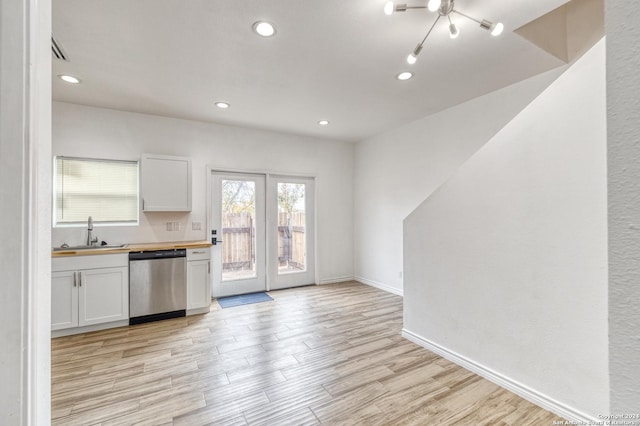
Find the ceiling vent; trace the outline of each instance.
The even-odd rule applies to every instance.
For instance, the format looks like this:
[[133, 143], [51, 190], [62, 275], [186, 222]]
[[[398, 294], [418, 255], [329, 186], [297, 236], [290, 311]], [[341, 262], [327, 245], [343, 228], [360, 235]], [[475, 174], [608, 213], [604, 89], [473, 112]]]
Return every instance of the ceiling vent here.
[[57, 41], [52, 32], [51, 41], [52, 53], [56, 58], [60, 60], [66, 61], [68, 62], [69, 60], [61, 46], [59, 42]]

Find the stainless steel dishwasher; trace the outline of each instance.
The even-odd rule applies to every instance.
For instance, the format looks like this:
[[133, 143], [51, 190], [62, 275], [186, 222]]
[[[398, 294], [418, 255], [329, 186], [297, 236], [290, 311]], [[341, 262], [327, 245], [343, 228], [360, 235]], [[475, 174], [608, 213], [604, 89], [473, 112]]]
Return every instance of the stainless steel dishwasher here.
[[185, 316], [186, 312], [186, 249], [179, 249], [175, 250], [164, 250], [133, 252], [129, 253], [129, 285], [130, 325], [170, 318]]

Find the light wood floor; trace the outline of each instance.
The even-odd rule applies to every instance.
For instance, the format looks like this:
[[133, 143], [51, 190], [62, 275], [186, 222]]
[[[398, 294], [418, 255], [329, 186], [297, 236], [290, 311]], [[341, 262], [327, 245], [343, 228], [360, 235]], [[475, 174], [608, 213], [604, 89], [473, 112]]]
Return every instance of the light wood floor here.
[[209, 314], [54, 339], [52, 343], [52, 424], [153, 425], [173, 424], [188, 425], [305, 425], [309, 424], [418, 425], [462, 424], [477, 425], [550, 425], [557, 417], [401, 337], [402, 301], [400, 297], [357, 283], [349, 283], [309, 287], [271, 292], [274, 301], [221, 310], [215, 301]]

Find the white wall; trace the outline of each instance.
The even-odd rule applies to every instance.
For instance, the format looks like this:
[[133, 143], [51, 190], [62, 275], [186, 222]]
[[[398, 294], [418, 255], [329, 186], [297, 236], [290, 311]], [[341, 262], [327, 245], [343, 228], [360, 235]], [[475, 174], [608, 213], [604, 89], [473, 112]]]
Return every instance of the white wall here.
[[405, 330], [416, 339], [467, 361], [488, 376], [496, 372], [511, 387], [562, 415], [574, 419], [596, 418], [609, 412], [607, 301], [607, 227], [605, 41], [601, 41], [570, 68], [499, 132], [405, 220]]
[[[353, 145], [328, 140], [177, 119], [55, 102], [53, 106], [53, 155], [59, 155], [117, 159], [139, 159], [141, 153], [187, 156], [192, 158], [193, 209], [191, 213], [141, 213], [140, 227], [95, 227], [95, 235], [111, 244], [126, 243], [207, 239], [206, 220], [206, 165], [227, 170], [271, 172], [316, 176], [317, 274], [321, 283], [353, 278], [352, 179]], [[53, 228], [53, 245], [82, 243], [86, 237], [86, 228]], [[183, 231], [166, 231], [166, 221], [180, 221]], [[191, 231], [193, 221], [202, 223], [202, 231]]]
[[3, 425], [45, 425], [50, 423], [50, 187], [51, 174], [50, 150], [51, 66], [50, 35], [51, 1], [1, 0], [0, 5], [0, 221], [0, 303], [0, 417]]
[[561, 73], [563, 69], [556, 69], [478, 98], [431, 116], [419, 120], [357, 144], [356, 148], [354, 176], [355, 276], [360, 281], [401, 295], [403, 280], [401, 276], [403, 260], [402, 241], [402, 221], [409, 214], [459, 167], [529, 103]]
[[640, 73], [640, 28], [637, 24], [640, 20], [640, 4], [636, 2], [606, 1], [607, 52], [608, 151], [609, 231], [609, 305], [611, 392], [611, 412], [619, 414], [640, 412], [640, 210]]

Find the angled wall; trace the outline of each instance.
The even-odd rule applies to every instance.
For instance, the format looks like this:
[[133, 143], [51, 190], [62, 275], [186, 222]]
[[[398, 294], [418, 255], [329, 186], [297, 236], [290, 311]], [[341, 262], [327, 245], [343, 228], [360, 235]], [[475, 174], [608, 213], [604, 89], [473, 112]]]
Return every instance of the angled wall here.
[[501, 130], [404, 221], [405, 329], [406, 336], [451, 358], [569, 419], [594, 419], [609, 412], [607, 301], [607, 214], [605, 44], [603, 39], [572, 66]]
[[355, 275], [357, 280], [402, 295], [403, 283], [402, 221], [409, 214], [427, 197], [444, 182], [468, 159], [560, 75], [564, 68], [559, 68], [496, 91], [436, 114], [421, 119], [357, 144], [355, 152], [354, 181], [354, 243]]

